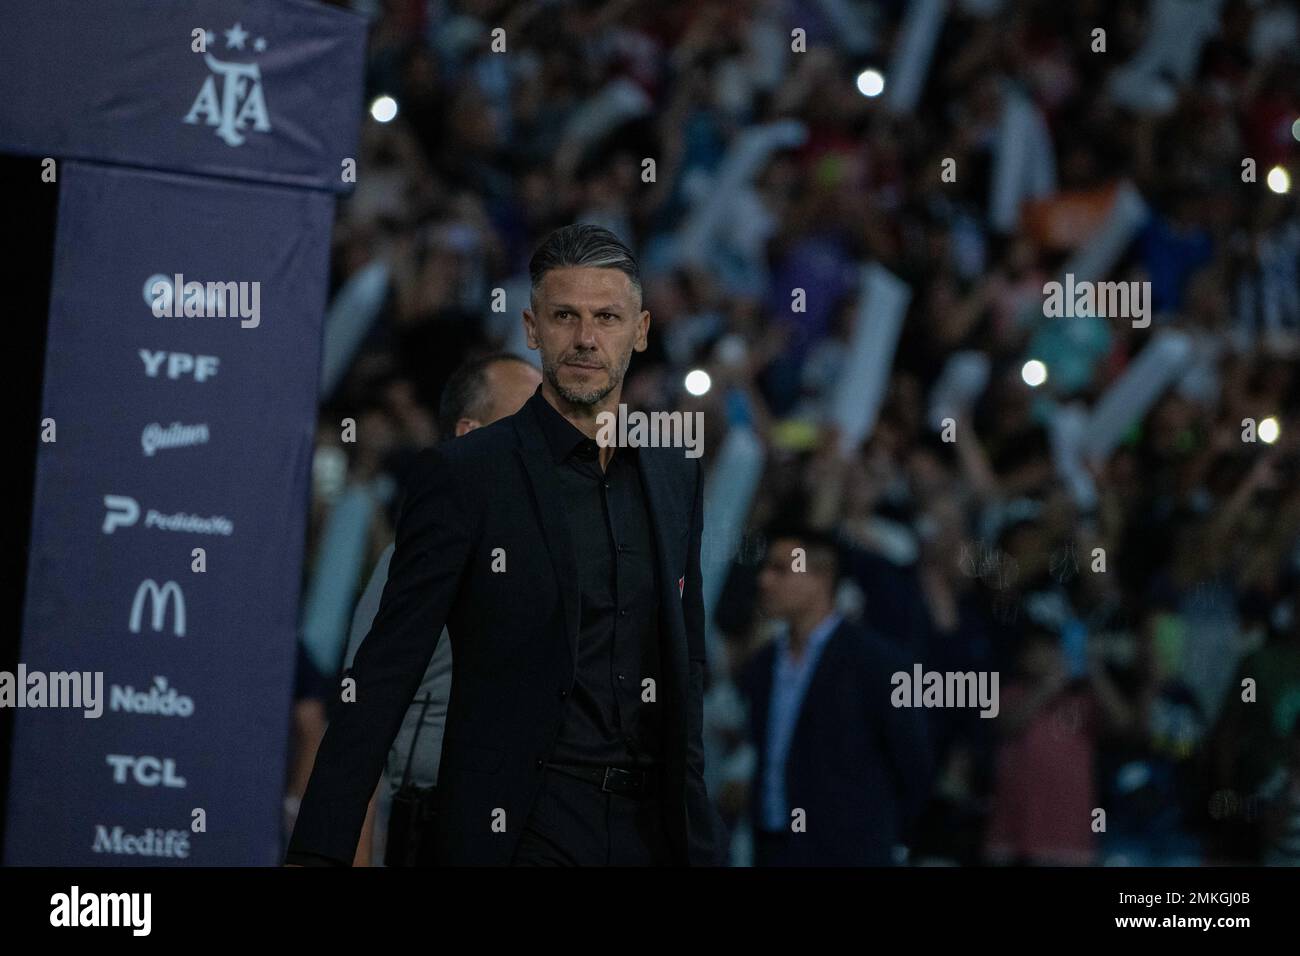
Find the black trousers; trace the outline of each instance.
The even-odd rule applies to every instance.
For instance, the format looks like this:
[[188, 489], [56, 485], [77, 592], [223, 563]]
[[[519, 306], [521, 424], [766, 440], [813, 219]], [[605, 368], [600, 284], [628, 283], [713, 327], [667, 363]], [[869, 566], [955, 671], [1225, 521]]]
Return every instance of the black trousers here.
[[521, 835], [512, 864], [518, 866], [671, 866], [671, 852], [663, 822], [663, 804], [658, 794], [634, 797], [604, 791], [594, 784], [547, 767], [540, 793]]

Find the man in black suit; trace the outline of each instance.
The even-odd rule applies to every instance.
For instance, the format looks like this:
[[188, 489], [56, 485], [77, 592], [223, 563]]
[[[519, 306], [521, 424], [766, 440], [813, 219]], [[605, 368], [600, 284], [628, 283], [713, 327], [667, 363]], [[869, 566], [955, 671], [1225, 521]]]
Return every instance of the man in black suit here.
[[286, 857], [289, 864], [345, 865], [352, 860], [370, 794], [445, 624], [453, 645], [453, 676], [439, 775], [436, 856], [443, 865], [709, 865], [721, 863], [717, 820], [703, 782], [702, 705], [706, 666], [699, 552], [702, 528], [702, 468], [680, 448], [598, 446], [601, 412], [616, 412], [631, 354], [646, 349], [650, 313], [642, 309], [639, 273], [631, 253], [610, 231], [591, 225], [571, 225], [549, 234], [531, 259], [532, 307], [522, 312], [530, 348], [540, 350], [544, 381], [520, 412], [421, 454], [412, 468], [396, 530], [395, 549], [378, 614], [343, 687], [345, 702], [321, 743]]
[[891, 706], [892, 674], [911, 667], [881, 638], [847, 622], [836, 612], [835, 597], [840, 568], [835, 541], [822, 533], [799, 529], [774, 533], [758, 582], [764, 613], [785, 623], [786, 633], [757, 652], [742, 671], [741, 687], [749, 709], [749, 737], [758, 757], [749, 803], [757, 866], [880, 866], [894, 863], [893, 850], [921, 810], [931, 778], [931, 763], [922, 713]]

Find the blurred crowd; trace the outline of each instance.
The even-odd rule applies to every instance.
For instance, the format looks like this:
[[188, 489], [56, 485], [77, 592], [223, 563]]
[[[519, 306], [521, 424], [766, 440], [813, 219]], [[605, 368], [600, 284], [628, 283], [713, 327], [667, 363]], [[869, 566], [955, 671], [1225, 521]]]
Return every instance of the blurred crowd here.
[[[942, 708], [926, 712], [935, 775], [906, 842], [917, 864], [1300, 863], [1300, 218], [1285, 172], [1300, 174], [1300, 16], [1290, 2], [948, 1], [915, 105], [888, 109], [890, 73], [909, 3], [796, 0], [523, 3], [356, 0], [345, 5], [371, 18], [366, 103], [391, 96], [396, 116], [365, 121], [355, 192], [341, 202], [333, 239], [332, 294], [344, 299], [362, 276], [377, 274], [380, 292], [322, 401], [304, 597], [318, 638], [301, 657], [291, 798], [304, 787], [343, 647], [335, 638], [391, 534], [401, 479], [412, 454], [440, 439], [437, 404], [445, 380], [465, 358], [502, 349], [525, 355], [518, 312], [526, 305], [528, 256], [546, 231], [576, 220], [608, 226], [639, 255], [651, 324], [649, 350], [634, 356], [623, 395], [634, 408], [703, 410], [710, 482], [730, 429], [750, 429], [762, 444], [764, 468], [713, 616], [712, 793], [743, 848], [747, 734], [721, 693], [779, 627], [757, 598], [768, 528], [796, 523], [834, 536], [842, 554], [838, 606], [927, 670], [1000, 672], [1001, 716]], [[874, 426], [846, 451], [832, 414], [859, 309], [859, 275], [871, 261], [908, 285], [911, 297]], [[1103, 278], [1151, 283], [1151, 327], [1106, 317], [1044, 318], [1042, 288], [1098, 234], [1125, 189], [1140, 195], [1142, 215]], [[1053, 429], [1067, 409], [1094, 409], [1156, 335], [1174, 331], [1188, 356], [1104, 459], [1066, 467]], [[1005, 223], [992, 207], [1005, 109], [1012, 100], [1030, 104], [1053, 168], [1049, 187], [1026, 191]], [[977, 357], [987, 375], [954, 406], [955, 441], [937, 426], [935, 408], [955, 359]], [[1200, 30], [1189, 59], [1155, 56], [1173, 8], [1181, 41]], [[882, 71], [887, 96], [865, 96], [856, 80], [869, 67]], [[683, 383], [693, 368], [709, 372], [711, 389], [691, 395]], [[1047, 380], [1031, 386], [1023, 367], [1035, 358]]]

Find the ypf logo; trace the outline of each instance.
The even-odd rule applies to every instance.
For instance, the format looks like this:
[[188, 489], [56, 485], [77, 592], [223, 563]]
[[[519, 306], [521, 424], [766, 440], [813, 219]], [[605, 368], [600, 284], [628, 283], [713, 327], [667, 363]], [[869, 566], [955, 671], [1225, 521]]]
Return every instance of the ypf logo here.
[[[193, 125], [203, 122], [215, 128], [215, 133], [230, 146], [237, 147], [246, 141], [242, 132], [250, 123], [257, 132], [271, 132], [258, 65], [254, 62], [238, 62], [218, 59], [210, 52], [204, 52], [204, 60], [210, 72], [183, 122]], [[244, 51], [249, 34], [237, 22], [233, 27], [224, 31], [226, 51], [235, 50]], [[265, 38], [257, 37], [253, 42], [253, 50], [258, 53], [264, 52], [267, 46]], [[207, 46], [216, 44], [212, 31], [205, 31]]]
[[129, 622], [129, 628], [132, 633], [140, 633], [145, 600], [149, 598], [151, 605], [151, 621], [152, 629], [157, 632], [163, 630], [168, 603], [174, 598], [175, 608], [173, 616], [173, 633], [179, 637], [185, 636], [185, 604], [182, 591], [175, 581], [168, 581], [160, 587], [153, 579], [145, 579], [138, 587], [133, 600]]

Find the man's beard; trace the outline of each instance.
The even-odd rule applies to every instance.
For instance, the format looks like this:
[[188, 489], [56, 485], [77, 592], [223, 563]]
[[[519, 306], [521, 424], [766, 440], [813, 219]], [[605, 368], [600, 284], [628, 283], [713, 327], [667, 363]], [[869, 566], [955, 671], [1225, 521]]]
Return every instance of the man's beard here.
[[621, 385], [630, 357], [630, 352], [621, 370], [616, 372], [610, 368], [608, 384], [602, 388], [594, 388], [585, 392], [578, 392], [563, 386], [560, 382], [558, 374], [559, 363], [542, 354], [543, 373], [548, 383], [569, 404], [579, 406], [595, 406]]

